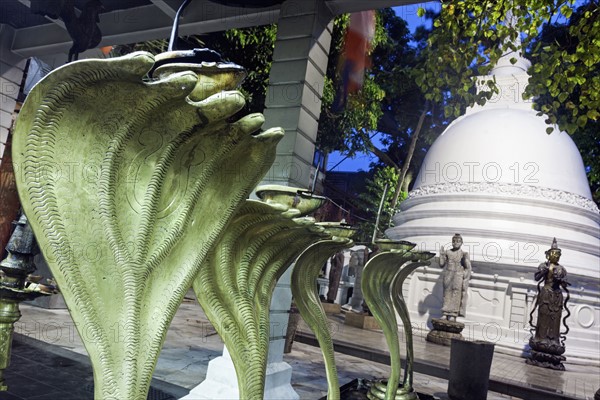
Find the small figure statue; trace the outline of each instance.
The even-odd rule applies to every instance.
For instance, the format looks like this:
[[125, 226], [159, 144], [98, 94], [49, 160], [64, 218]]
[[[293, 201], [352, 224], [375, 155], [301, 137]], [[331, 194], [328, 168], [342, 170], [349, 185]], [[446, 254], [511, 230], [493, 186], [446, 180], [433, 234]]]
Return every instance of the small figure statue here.
[[[534, 276], [538, 284], [538, 293], [536, 302], [530, 314], [530, 321], [532, 336], [529, 341], [531, 349], [530, 358], [525, 361], [529, 364], [560, 370], [564, 370], [563, 362], [566, 358], [562, 355], [565, 350], [564, 342], [569, 329], [565, 321], [570, 315], [567, 305], [570, 296], [567, 288], [570, 284], [566, 280], [567, 273], [565, 268], [558, 263], [561, 255], [561, 250], [558, 248], [556, 238], [554, 238], [551, 248], [545, 252], [547, 261], [540, 264]], [[561, 319], [563, 306], [567, 313], [562, 321], [566, 328], [565, 332], [560, 332], [561, 326]], [[533, 325], [533, 314], [537, 308], [538, 313], [537, 324]], [[566, 297], [563, 302], [562, 288], [567, 293]]]
[[455, 234], [452, 238], [452, 249], [446, 251], [442, 245], [440, 252], [440, 268], [446, 266], [443, 273], [443, 305], [442, 312], [448, 321], [456, 321], [457, 316], [465, 316], [466, 312], [467, 296], [468, 283], [471, 275], [471, 265], [468, 252], [461, 250], [463, 240], [460, 234]]
[[461, 333], [465, 326], [463, 323], [456, 321], [457, 316], [465, 316], [466, 312], [467, 296], [468, 285], [472, 269], [468, 252], [461, 250], [463, 240], [460, 234], [455, 234], [452, 238], [452, 249], [446, 251], [442, 245], [440, 251], [439, 264], [444, 270], [442, 274], [443, 282], [443, 303], [442, 312], [445, 318], [432, 318], [431, 321], [433, 328], [427, 335], [426, 340], [435, 343], [450, 346], [452, 338], [463, 339]]

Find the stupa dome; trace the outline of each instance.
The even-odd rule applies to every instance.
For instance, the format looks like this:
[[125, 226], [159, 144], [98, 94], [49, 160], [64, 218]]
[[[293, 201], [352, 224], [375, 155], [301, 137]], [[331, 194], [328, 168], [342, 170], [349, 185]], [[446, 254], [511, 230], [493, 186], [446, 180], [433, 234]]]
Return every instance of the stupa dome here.
[[498, 183], [534, 186], [541, 189], [553, 189], [591, 200], [591, 194], [581, 156], [576, 146], [568, 134], [559, 130], [556, 126], [551, 134], [546, 133], [547, 124], [544, 117], [537, 116], [535, 110], [514, 107], [508, 104], [504, 107], [496, 105], [474, 109], [453, 122], [435, 142], [428, 152], [414, 186], [415, 190], [424, 186], [445, 183]]

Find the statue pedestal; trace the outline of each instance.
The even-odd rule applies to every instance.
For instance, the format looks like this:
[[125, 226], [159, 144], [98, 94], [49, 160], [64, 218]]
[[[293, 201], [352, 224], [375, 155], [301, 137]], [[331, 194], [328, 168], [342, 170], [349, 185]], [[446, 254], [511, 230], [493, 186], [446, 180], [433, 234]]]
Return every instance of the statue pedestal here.
[[433, 325], [434, 329], [429, 332], [426, 338], [427, 341], [446, 346], [450, 346], [452, 338], [463, 340], [463, 337], [461, 333], [465, 326], [462, 322], [450, 321], [446, 319], [433, 318], [431, 321]]
[[544, 340], [536, 340], [532, 338], [529, 342], [530, 348], [531, 348], [529, 357], [526, 361], [527, 364], [533, 365], [541, 367], [564, 371], [566, 367], [561, 363], [566, 360], [566, 357], [562, 355], [565, 351], [565, 347], [555, 343], [555, 342]]
[[366, 314], [359, 314], [351, 312], [345, 313], [345, 324], [351, 326], [357, 327], [362, 329], [377, 330], [381, 330], [381, 328], [373, 316], [370, 316]]
[[334, 303], [322, 302], [321, 304], [326, 314], [338, 314], [341, 312], [341, 308], [340, 304]]

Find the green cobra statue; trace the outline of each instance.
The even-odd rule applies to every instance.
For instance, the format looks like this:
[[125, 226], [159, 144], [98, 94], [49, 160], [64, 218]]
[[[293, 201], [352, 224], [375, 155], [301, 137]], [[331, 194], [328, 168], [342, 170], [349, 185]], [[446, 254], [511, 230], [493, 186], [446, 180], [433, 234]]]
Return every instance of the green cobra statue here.
[[235, 88], [243, 76], [240, 67], [213, 63], [166, 64], [156, 70], [151, 80], [145, 75], [156, 63], [151, 53], [139, 52], [120, 58], [74, 62], [55, 70], [36, 85], [22, 107], [14, 132], [13, 155], [20, 198], [43, 253], [61, 290], [91, 360], [94, 372], [95, 398], [107, 400], [145, 400], [158, 356], [174, 314], [221, 234], [274, 160], [276, 144], [284, 136], [281, 128], [260, 132], [263, 116], [255, 113], [232, 123], [230, 118], [244, 107], [244, 97]]
[[351, 247], [353, 243], [350, 237], [357, 231], [339, 223], [319, 223], [318, 225], [325, 228], [332, 238], [317, 242], [304, 251], [296, 261], [292, 274], [291, 287], [296, 305], [303, 319], [315, 334], [324, 358], [328, 387], [328, 400], [340, 400], [340, 393], [339, 382], [335, 364], [333, 343], [327, 318], [317, 292], [317, 278], [322, 267], [329, 257], [341, 250]]
[[[413, 400], [419, 398], [412, 388], [413, 374], [413, 345], [410, 318], [402, 293], [402, 286], [406, 278], [417, 268], [421, 266], [429, 265], [428, 259], [433, 257], [434, 253], [411, 251], [416, 244], [403, 241], [380, 240], [375, 243], [379, 250], [377, 254], [370, 258], [363, 269], [362, 282], [364, 298], [371, 312], [382, 328], [390, 353], [391, 374], [386, 385], [378, 381], [372, 386], [367, 395], [370, 400]], [[401, 362], [396, 311], [400, 315], [406, 336], [407, 350], [407, 359], [403, 384], [399, 387], [401, 371]]]
[[247, 200], [226, 229], [222, 237], [208, 256], [194, 281], [194, 290], [205, 313], [223, 340], [230, 354], [236, 371], [240, 399], [263, 399], [270, 330], [269, 309], [274, 288], [278, 280], [303, 250], [314, 243], [331, 237], [323, 227], [318, 226], [312, 218], [302, 217], [322, 205], [325, 198], [304, 193], [298, 189], [269, 185], [258, 189], [256, 194], [265, 201]]

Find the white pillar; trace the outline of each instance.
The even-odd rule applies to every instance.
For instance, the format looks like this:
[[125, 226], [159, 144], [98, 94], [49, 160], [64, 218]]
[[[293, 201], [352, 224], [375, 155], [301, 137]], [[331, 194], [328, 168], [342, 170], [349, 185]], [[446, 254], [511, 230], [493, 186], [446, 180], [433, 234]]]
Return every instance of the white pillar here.
[[321, 108], [321, 102], [330, 46], [333, 15], [322, 0], [289, 0], [282, 5], [278, 26], [277, 39], [275, 45], [264, 114], [266, 120], [265, 129], [278, 126], [285, 129], [287, 135], [278, 143], [276, 160], [262, 183], [268, 183], [309, 188], [312, 181], [312, 174], [314, 170], [312, 166], [318, 124]]
[[[227, 348], [224, 348], [223, 355], [214, 359], [209, 362], [206, 378], [201, 384], [196, 387], [186, 396], [181, 399], [192, 400], [225, 399], [230, 400], [239, 399], [239, 390], [236, 375], [235, 368]], [[264, 399], [274, 400], [283, 399], [299, 399], [298, 395], [293, 390], [290, 383], [292, 371], [290, 366], [287, 363], [281, 362], [279, 363], [269, 363], [267, 367], [265, 386], [265, 394]]]
[[[310, 187], [316, 169], [312, 166], [325, 77], [328, 61], [333, 26], [332, 21], [333, 15], [322, 0], [289, 0], [283, 4], [281, 9], [266, 100], [265, 119], [265, 129], [278, 126], [285, 129], [285, 136], [278, 144], [275, 162], [262, 183], [277, 184], [306, 188]], [[271, 372], [289, 370], [291, 379], [291, 367], [283, 361], [283, 351], [292, 297], [290, 285], [292, 267], [278, 281], [273, 295], [270, 316], [271, 330], [268, 362], [267, 381]], [[277, 398], [282, 399], [297, 399], [298, 395], [293, 390], [288, 380], [289, 390], [285, 396], [282, 392]], [[269, 396], [266, 391], [265, 398]]]

